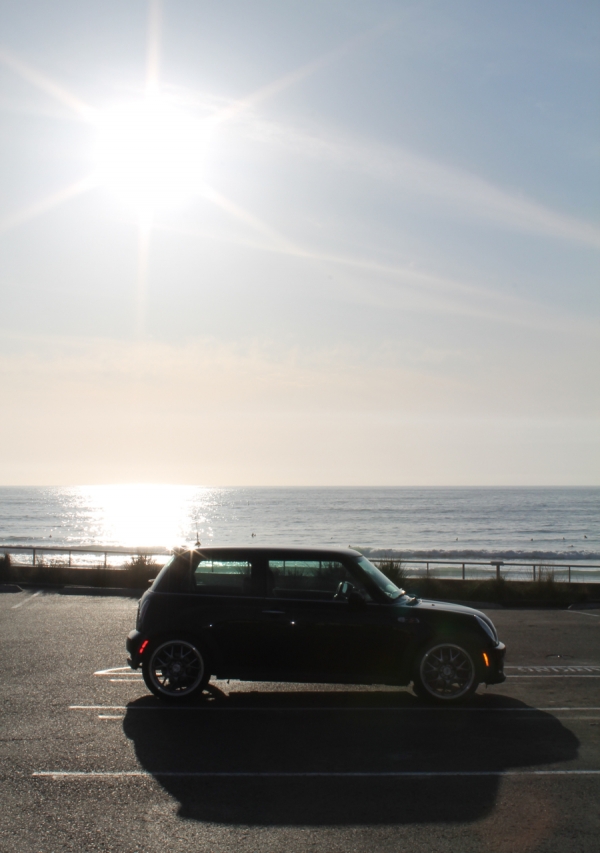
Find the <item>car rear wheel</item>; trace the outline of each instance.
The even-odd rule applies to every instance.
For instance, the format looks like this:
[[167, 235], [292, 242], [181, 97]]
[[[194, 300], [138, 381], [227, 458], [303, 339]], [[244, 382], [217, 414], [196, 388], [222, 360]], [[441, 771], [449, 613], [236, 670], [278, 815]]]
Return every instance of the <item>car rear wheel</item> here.
[[477, 673], [472, 653], [465, 647], [456, 643], [438, 641], [429, 645], [417, 655], [413, 675], [413, 689], [420, 698], [449, 704], [463, 702], [474, 693], [478, 685]]
[[186, 639], [173, 638], [161, 641], [153, 645], [143, 660], [142, 669], [144, 680], [150, 691], [159, 698], [172, 701], [181, 701], [200, 694], [208, 682], [210, 675], [207, 669], [205, 656], [194, 643]]

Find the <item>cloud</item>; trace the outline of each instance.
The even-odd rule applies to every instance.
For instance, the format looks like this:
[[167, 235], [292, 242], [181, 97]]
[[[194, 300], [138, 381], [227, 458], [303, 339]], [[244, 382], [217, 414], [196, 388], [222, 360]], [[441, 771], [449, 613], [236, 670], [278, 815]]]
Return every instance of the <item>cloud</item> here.
[[431, 199], [456, 214], [477, 219], [483, 218], [503, 228], [510, 230], [582, 243], [596, 248], [600, 247], [600, 228], [596, 225], [551, 209], [520, 193], [504, 189], [474, 174], [434, 161], [400, 146], [391, 146], [368, 140], [352, 138], [328, 130], [314, 131], [265, 121], [255, 116], [252, 121], [247, 123], [246, 132], [258, 139], [278, 145], [303, 157], [315, 159], [341, 170], [359, 172], [408, 192]]
[[[322, 415], [327, 412], [402, 414], [407, 417], [545, 417], [598, 416], [596, 399], [582, 393], [586, 387], [596, 387], [599, 380], [597, 362], [582, 363], [581, 352], [587, 345], [567, 336], [561, 345], [551, 340], [517, 341], [490, 340], [487, 352], [480, 352], [475, 342], [476, 361], [468, 341], [457, 342], [453, 350], [441, 346], [437, 352], [418, 341], [418, 335], [397, 345], [386, 343], [365, 348], [346, 344], [303, 349], [264, 342], [230, 343], [208, 337], [175, 344], [155, 341], [128, 342], [106, 339], [5, 337], [0, 355], [0, 391], [11, 406], [43, 411], [48, 405], [60, 421], [65, 409], [86, 408], [108, 419], [121, 407], [139, 406], [146, 413], [162, 402], [170, 410], [188, 414], [212, 412], [299, 412]], [[534, 354], [526, 350], [532, 342]]]
[[268, 100], [350, 54], [362, 45], [369, 42], [398, 24], [401, 17], [397, 14], [364, 32], [358, 34], [320, 56], [285, 74], [270, 83], [266, 84], [244, 98], [234, 101], [217, 112], [212, 122], [215, 126], [236, 118], [241, 114], [253, 110], [262, 103]]
[[[247, 229], [245, 234], [234, 230], [214, 230], [156, 222], [152, 226], [157, 231], [169, 232], [212, 243], [222, 242], [245, 247], [261, 252], [277, 254], [310, 262], [322, 271], [323, 286], [341, 303], [357, 303], [387, 309], [458, 316], [488, 321], [497, 324], [559, 332], [576, 330], [582, 334], [598, 335], [598, 324], [592, 319], [565, 315], [539, 302], [508, 292], [429, 272], [411, 265], [403, 265], [381, 261], [374, 257], [329, 252], [296, 243], [256, 216], [216, 191], [207, 189], [205, 196]], [[330, 282], [326, 275], [336, 268], [342, 273]]]
[[172, 346], [148, 341], [135, 344], [106, 340], [5, 339], [0, 360], [0, 390], [4, 403], [0, 469], [3, 483], [160, 482], [229, 485], [354, 484], [461, 484], [594, 483], [598, 476], [598, 415], [571, 404], [581, 397], [576, 387], [570, 400], [565, 371], [556, 375], [557, 360], [516, 373], [512, 361], [470, 365], [465, 353], [454, 353], [436, 363], [418, 366], [397, 352], [384, 348], [367, 359], [348, 349], [338, 348], [310, 354], [261, 346], [226, 346], [214, 339]]

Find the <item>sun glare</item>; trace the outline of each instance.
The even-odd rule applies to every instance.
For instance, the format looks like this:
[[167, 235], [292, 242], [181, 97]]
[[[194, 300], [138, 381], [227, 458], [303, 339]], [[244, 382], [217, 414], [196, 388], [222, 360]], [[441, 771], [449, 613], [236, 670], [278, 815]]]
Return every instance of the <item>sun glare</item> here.
[[194, 517], [200, 517], [203, 501], [210, 490], [194, 486], [132, 485], [108, 485], [80, 487], [73, 491], [79, 507], [80, 523], [85, 527], [86, 540], [131, 547], [173, 546], [190, 540], [194, 535]]
[[125, 202], [144, 212], [178, 205], [200, 191], [204, 178], [205, 144], [205, 131], [201, 122], [160, 97], [155, 97], [116, 106], [102, 112], [99, 117], [96, 151], [96, 170], [98, 182], [108, 188]]

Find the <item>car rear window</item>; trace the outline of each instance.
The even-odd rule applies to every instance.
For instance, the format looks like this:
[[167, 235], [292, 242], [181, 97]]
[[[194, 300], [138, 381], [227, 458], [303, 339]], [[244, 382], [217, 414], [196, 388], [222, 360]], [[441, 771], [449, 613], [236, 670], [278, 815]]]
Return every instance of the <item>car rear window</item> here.
[[193, 572], [193, 584], [195, 591], [205, 594], [216, 595], [239, 595], [252, 594], [251, 564], [246, 561], [230, 561], [206, 559], [201, 561]]

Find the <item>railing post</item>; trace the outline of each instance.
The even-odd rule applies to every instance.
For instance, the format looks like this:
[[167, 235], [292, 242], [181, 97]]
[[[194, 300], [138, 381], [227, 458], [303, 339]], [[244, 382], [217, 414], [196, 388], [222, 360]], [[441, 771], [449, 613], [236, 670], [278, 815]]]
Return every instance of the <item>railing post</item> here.
[[429, 578], [429, 562], [427, 562], [426, 565], [426, 577]]
[[463, 563], [462, 566], [462, 579], [464, 582], [465, 578], [465, 563]]
[[32, 565], [35, 566], [36, 564], [36, 550], [34, 547], [32, 550]]
[[534, 563], [533, 568], [533, 580], [535, 583], [536, 577], [536, 566]]
[[501, 577], [500, 568], [503, 564], [503, 562], [501, 561], [490, 561], [493, 566], [495, 566], [496, 570], [496, 581], [500, 581]]
[[570, 585], [571, 581], [571, 566], [569, 566], [568, 569], [568, 582]]
[[104, 556], [104, 568], [107, 568], [107, 554], [105, 551]]
[[69, 567], [73, 566], [72, 565], [72, 553], [69, 549]]

